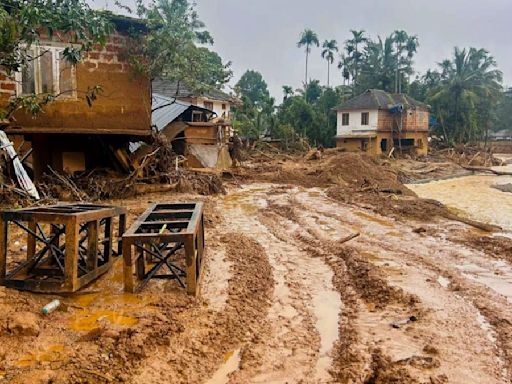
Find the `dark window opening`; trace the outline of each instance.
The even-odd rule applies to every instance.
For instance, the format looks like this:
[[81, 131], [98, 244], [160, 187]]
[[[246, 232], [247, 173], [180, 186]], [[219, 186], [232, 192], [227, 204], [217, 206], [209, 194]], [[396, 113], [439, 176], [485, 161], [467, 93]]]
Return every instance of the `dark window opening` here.
[[380, 143], [381, 148], [381, 152], [387, 152], [387, 139], [382, 139]]
[[365, 125], [363, 126], [369, 125], [369, 112], [364, 112], [362, 113], [361, 114], [361, 125]]
[[397, 140], [399, 139], [394, 139], [394, 146], [398, 148], [400, 147], [405, 148], [413, 148], [415, 144], [415, 140], [413, 139], [403, 139]]
[[342, 116], [342, 125], [344, 126], [348, 126], [349, 124], [349, 113], [343, 113]]
[[213, 102], [204, 102], [204, 106], [206, 109], [213, 110]]

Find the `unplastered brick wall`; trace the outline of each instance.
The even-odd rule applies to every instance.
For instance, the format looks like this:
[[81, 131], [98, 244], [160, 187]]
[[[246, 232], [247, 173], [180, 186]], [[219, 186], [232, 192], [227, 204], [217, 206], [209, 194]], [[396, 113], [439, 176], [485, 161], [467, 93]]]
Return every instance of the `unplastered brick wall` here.
[[[418, 110], [408, 110], [403, 116], [402, 124], [404, 130], [428, 130], [428, 119], [429, 113], [424, 111]], [[387, 111], [381, 110], [379, 111], [378, 130], [392, 130], [397, 128], [398, 124], [400, 124], [400, 118], [393, 115]]]
[[112, 72], [128, 72], [130, 69], [130, 65], [127, 58], [127, 45], [128, 39], [127, 37], [116, 32], [110, 36], [105, 46], [97, 46], [91, 51], [87, 53], [84, 59], [83, 64], [89, 72], [97, 71]]
[[16, 88], [16, 84], [13, 76], [9, 77], [7, 74], [5, 70], [0, 70], [0, 100], [4, 101], [15, 95]]

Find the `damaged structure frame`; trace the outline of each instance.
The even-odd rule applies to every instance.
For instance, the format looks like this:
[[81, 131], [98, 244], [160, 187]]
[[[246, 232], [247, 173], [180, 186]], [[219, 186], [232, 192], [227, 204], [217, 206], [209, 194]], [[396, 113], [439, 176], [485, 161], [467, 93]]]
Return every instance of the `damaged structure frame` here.
[[[165, 204], [153, 204], [141, 217], [140, 216], [123, 237], [124, 279], [125, 291], [129, 293], [139, 292], [146, 286], [150, 279], [158, 278], [174, 280], [191, 295], [198, 295], [202, 273], [204, 249], [205, 248], [203, 203], [193, 203]], [[178, 252], [184, 248], [185, 258], [185, 266], [179, 264]], [[161, 273], [167, 268], [167, 273]]]
[[[46, 293], [74, 293], [108, 271], [112, 265], [114, 256], [120, 256], [122, 251], [121, 237], [125, 231], [126, 221], [126, 210], [120, 207], [86, 204], [71, 204], [3, 211], [0, 218], [0, 284], [13, 288]], [[27, 235], [26, 260], [11, 271], [7, 271], [7, 260], [9, 233], [9, 224], [13, 224], [22, 229]], [[118, 237], [114, 235], [114, 221], [118, 217]], [[117, 253], [113, 249], [115, 240], [117, 240]]]

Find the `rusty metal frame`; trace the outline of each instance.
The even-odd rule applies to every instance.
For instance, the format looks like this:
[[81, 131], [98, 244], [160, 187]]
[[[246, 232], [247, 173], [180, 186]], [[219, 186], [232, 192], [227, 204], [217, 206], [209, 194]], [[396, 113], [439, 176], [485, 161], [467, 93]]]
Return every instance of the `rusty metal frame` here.
[[[125, 292], [139, 292], [146, 286], [150, 279], [157, 278], [176, 280], [181, 287], [186, 289], [187, 293], [194, 296], [198, 294], [202, 275], [203, 258], [205, 245], [204, 232], [204, 208], [203, 203], [158, 203], [148, 208], [144, 214], [140, 216], [123, 237], [124, 279]], [[184, 248], [186, 265], [185, 269], [180, 268], [172, 257], [178, 257], [178, 251]], [[157, 274], [167, 269], [167, 274]]]
[[[75, 292], [108, 271], [112, 265], [113, 257], [122, 255], [122, 237], [126, 228], [126, 211], [123, 207], [89, 204], [63, 204], [16, 210], [5, 210], [0, 213], [0, 284], [17, 289], [48, 293], [70, 293]], [[27, 236], [26, 260], [11, 271], [7, 271], [7, 263], [9, 232], [9, 224], [15, 225], [23, 230]], [[117, 252], [114, 251], [114, 218], [118, 218]], [[44, 225], [49, 226], [49, 233], [45, 233]], [[41, 249], [37, 249], [39, 244]]]

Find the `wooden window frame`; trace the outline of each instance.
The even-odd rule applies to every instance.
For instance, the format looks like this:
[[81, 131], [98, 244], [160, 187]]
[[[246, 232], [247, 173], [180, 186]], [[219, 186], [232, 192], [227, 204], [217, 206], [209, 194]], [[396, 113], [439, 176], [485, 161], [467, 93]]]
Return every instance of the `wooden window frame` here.
[[[59, 58], [61, 53], [63, 53], [65, 48], [63, 47], [48, 45], [31, 46], [30, 50], [34, 53], [33, 65], [34, 63], [34, 76], [35, 94], [42, 94], [43, 84], [42, 76], [41, 59], [42, 55], [47, 52], [50, 52], [52, 56], [52, 70], [53, 90], [53, 94], [59, 95], [59, 99], [77, 99], [76, 82], [76, 67], [71, 65], [71, 78], [72, 88], [71, 92], [66, 92], [65, 94], [61, 94], [60, 85], [61, 60]], [[23, 78], [22, 71], [15, 72], [16, 91], [17, 96], [27, 95], [23, 93]]]

